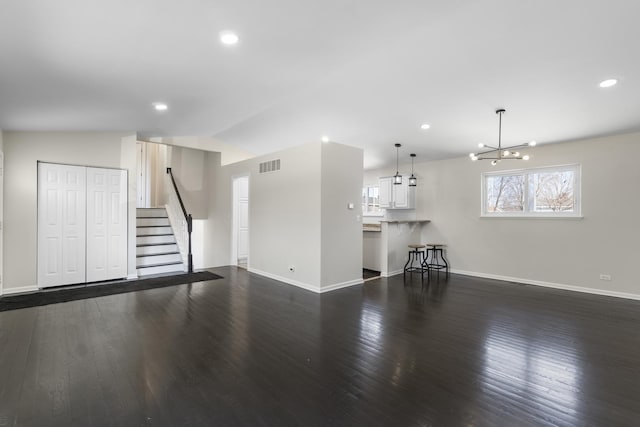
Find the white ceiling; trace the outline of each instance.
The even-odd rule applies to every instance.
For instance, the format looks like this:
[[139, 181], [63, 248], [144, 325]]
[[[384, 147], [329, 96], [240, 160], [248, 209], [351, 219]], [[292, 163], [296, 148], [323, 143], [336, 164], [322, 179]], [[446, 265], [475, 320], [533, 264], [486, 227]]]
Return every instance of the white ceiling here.
[[[354, 0], [3, 0], [0, 17], [0, 130], [137, 130], [142, 136], [207, 135], [257, 154], [313, 141], [325, 134], [335, 141], [365, 148], [365, 168], [395, 164], [395, 142], [402, 142], [401, 157], [408, 163], [410, 151], [418, 154], [417, 161], [467, 155], [479, 142], [496, 143], [497, 133], [496, 107], [507, 108], [502, 127], [505, 144], [535, 140], [546, 143], [640, 129], [640, 2], [633, 0], [476, 0], [460, 1], [408, 0], [402, 1]], [[221, 46], [217, 35], [224, 30], [236, 30], [241, 42], [235, 47]], [[599, 89], [598, 82], [614, 76], [621, 82], [611, 89]], [[150, 105], [158, 100], [170, 104], [168, 113], [156, 113]], [[433, 126], [426, 132], [418, 127], [425, 121]]]

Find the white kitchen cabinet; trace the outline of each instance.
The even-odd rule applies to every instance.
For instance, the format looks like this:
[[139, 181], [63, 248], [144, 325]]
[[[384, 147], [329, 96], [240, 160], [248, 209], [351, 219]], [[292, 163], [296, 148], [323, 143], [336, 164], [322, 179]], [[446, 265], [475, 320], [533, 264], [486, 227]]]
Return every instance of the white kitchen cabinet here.
[[380, 208], [384, 208], [388, 209], [393, 207], [393, 177], [384, 177], [379, 179], [379, 200]]
[[390, 209], [415, 209], [415, 187], [410, 187], [408, 184], [408, 176], [403, 176], [402, 184], [397, 185], [393, 184], [393, 177], [385, 177], [379, 178], [379, 199], [381, 208]]

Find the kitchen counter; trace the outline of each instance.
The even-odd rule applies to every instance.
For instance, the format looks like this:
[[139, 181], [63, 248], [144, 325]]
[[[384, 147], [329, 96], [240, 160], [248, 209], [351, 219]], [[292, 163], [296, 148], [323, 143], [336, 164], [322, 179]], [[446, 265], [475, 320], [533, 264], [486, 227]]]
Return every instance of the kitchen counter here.
[[363, 231], [366, 232], [381, 232], [381, 225], [379, 224], [371, 224], [363, 223]]
[[407, 259], [408, 245], [419, 243], [423, 240], [423, 228], [432, 221], [426, 219], [416, 220], [381, 220], [379, 224], [363, 223], [363, 266], [368, 269], [380, 271], [383, 278], [402, 273]]

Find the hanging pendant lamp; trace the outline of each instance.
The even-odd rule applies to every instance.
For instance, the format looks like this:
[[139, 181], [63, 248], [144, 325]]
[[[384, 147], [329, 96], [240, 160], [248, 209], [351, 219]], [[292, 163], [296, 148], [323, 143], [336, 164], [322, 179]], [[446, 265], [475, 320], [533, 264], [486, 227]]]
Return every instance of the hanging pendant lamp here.
[[411, 175], [409, 179], [409, 186], [413, 187], [417, 186], [417, 179], [414, 175], [414, 159], [416, 156], [416, 154], [412, 154], [414, 153], [410, 154], [411, 160], [412, 162]]
[[501, 145], [501, 129], [502, 115], [507, 110], [503, 109], [499, 109], [495, 111], [499, 116], [499, 131], [498, 146], [496, 147], [480, 143], [478, 148], [489, 148], [489, 150], [477, 153], [470, 153], [470, 157], [472, 161], [483, 160], [492, 160], [490, 164], [495, 165], [499, 162], [504, 159], [529, 160], [530, 156], [528, 155], [521, 155], [521, 153], [512, 149], [526, 147], [533, 147], [537, 144], [535, 141], [503, 148]]
[[399, 174], [399, 168], [398, 164], [399, 160], [399, 149], [401, 146], [400, 142], [395, 144], [395, 145], [397, 153], [396, 154], [397, 165], [397, 169], [396, 173], [393, 178], [394, 178], [393, 183], [394, 185], [398, 185], [402, 184], [402, 175]]

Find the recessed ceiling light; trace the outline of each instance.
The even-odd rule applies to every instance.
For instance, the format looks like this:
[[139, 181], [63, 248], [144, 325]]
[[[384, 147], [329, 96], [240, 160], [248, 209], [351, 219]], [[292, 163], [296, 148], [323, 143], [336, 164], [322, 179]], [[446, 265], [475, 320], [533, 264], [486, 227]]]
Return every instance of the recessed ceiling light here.
[[608, 79], [599, 83], [599, 86], [602, 88], [608, 88], [613, 86], [617, 84], [618, 80], [616, 79]]
[[324, 135], [321, 137], [321, 141], [324, 143], [326, 143], [330, 142], [330, 138], [328, 136]]
[[425, 124], [427, 123], [423, 124], [419, 127], [423, 130], [426, 130], [430, 128], [430, 124]]
[[164, 103], [158, 102], [154, 103], [153, 102], [153, 106], [156, 111], [165, 111], [168, 109], [168, 105]]
[[220, 42], [226, 45], [234, 45], [238, 43], [239, 39], [239, 37], [234, 33], [230, 31], [222, 31], [224, 32], [220, 32]]

